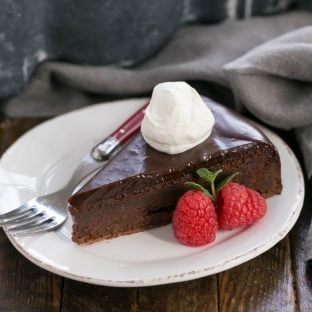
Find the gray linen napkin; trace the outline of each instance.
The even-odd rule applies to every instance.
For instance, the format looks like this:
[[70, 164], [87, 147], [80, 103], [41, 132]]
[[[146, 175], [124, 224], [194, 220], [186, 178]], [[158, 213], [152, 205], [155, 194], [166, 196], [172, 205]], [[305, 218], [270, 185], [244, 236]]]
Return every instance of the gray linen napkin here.
[[[225, 65], [224, 70], [237, 99], [252, 113], [267, 124], [284, 129], [294, 129], [304, 157], [308, 176], [312, 177], [312, 56], [312, 26], [307, 26], [284, 35], [270, 41], [250, 51], [241, 57], [234, 61]], [[312, 260], [312, 225], [310, 225], [306, 240], [306, 260]]]
[[45, 62], [35, 72], [31, 82], [20, 96], [14, 98], [1, 107], [3, 113], [10, 116], [50, 116], [58, 114], [93, 103], [95, 99], [89, 93], [119, 96], [146, 95], [151, 91], [154, 85], [162, 81], [175, 80], [197, 80], [213, 82], [228, 87], [228, 82], [222, 70], [223, 65], [238, 58], [251, 49], [275, 37], [301, 27], [308, 25], [312, 22], [312, 13], [295, 11], [286, 14], [269, 17], [262, 17], [236, 21], [230, 20], [220, 24], [210, 25], [194, 25], [181, 28], [167, 45], [154, 56], [141, 65], [131, 69], [122, 69], [105, 66], [101, 67], [55, 62]]
[[232, 88], [236, 96], [250, 112], [266, 123], [278, 128], [287, 129], [297, 129], [296, 133], [303, 149], [308, 175], [312, 176], [312, 142], [311, 138], [312, 132], [312, 59], [312, 26], [308, 26], [289, 33], [272, 40], [250, 51], [240, 58], [224, 66], [224, 70]]

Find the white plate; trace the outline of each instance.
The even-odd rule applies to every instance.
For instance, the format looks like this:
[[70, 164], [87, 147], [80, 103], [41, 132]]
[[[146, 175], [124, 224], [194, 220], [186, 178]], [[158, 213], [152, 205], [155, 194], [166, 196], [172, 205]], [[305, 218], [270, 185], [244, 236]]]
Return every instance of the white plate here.
[[[90, 245], [81, 247], [71, 241], [71, 219], [58, 231], [35, 236], [17, 238], [7, 234], [9, 239], [19, 252], [35, 264], [49, 271], [72, 279], [95, 284], [114, 286], [144, 286], [170, 283], [188, 280], [205, 276], [231, 268], [257, 256], [270, 248], [283, 238], [293, 226], [299, 215], [303, 203], [304, 193], [304, 184], [301, 169], [293, 153], [279, 137], [266, 129], [266, 133], [278, 148], [281, 157], [283, 189], [282, 194], [268, 199], [268, 210], [265, 218], [255, 225], [241, 230], [218, 232], [216, 241], [210, 245], [198, 248], [186, 247], [176, 242], [170, 225], [148, 231]], [[105, 137], [132, 113], [145, 103], [145, 98], [105, 104], [100, 104], [66, 114], [50, 120], [29, 131], [14, 143], [2, 157], [0, 164], [0, 212], [6, 212], [34, 196], [54, 191], [64, 184], [79, 161], [87, 151], [90, 141], [96, 142]]]

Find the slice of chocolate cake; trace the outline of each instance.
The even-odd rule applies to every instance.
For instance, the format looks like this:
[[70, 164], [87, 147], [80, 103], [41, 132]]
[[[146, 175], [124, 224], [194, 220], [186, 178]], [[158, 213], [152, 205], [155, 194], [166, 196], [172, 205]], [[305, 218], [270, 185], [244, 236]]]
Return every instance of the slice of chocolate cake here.
[[70, 210], [73, 220], [73, 228], [72, 239], [79, 244], [91, 243], [100, 240], [141, 231], [170, 223], [173, 209], [178, 199], [185, 190], [183, 185], [185, 181], [198, 181], [195, 172], [197, 168], [206, 167], [212, 170], [223, 169], [222, 175], [227, 176], [235, 172], [241, 172], [235, 177], [236, 181], [260, 192], [265, 198], [281, 192], [281, 184], [280, 161], [277, 150], [264, 134], [245, 118], [230, 110], [206, 98], [202, 98], [214, 114], [215, 124], [209, 138], [192, 149], [179, 154], [171, 155], [157, 151], [148, 145], [140, 134], [136, 135], [108, 164], [78, 191], [69, 198]]

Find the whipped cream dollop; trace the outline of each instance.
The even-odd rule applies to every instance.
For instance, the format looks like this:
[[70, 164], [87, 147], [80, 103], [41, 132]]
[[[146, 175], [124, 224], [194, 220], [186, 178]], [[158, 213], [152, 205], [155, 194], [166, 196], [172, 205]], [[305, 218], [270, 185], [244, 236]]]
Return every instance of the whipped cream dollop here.
[[197, 91], [185, 82], [179, 81], [177, 82], [166, 82], [158, 84], [154, 87], [150, 103], [146, 109], [144, 117], [141, 126], [141, 131], [146, 142], [156, 150], [170, 154], [177, 154], [191, 149], [201, 143], [208, 138], [211, 133], [214, 123], [214, 117], [211, 111], [206, 105]]

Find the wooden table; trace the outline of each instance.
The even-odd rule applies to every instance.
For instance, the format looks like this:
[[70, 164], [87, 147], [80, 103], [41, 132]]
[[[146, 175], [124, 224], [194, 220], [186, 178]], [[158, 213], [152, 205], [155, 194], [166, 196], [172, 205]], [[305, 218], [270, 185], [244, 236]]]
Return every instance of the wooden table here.
[[[168, 285], [142, 288], [115, 288], [95, 286], [74, 281], [55, 275], [37, 267], [18, 253], [10, 243], [4, 233], [0, 229], [0, 311], [32, 311], [110, 311], [155, 311], [159, 312], [170, 311], [223, 311], [227, 312], [234, 311], [312, 311], [312, 275], [306, 267], [304, 260], [304, 240], [311, 215], [312, 207], [312, 198], [307, 191], [304, 207], [300, 219], [287, 237], [267, 252], [248, 262], [228, 271], [192, 281]], [[0, 122], [0, 155], [24, 132], [44, 120], [41, 119], [10, 119], [1, 117]], [[311, 183], [306, 187], [311, 190]]]

